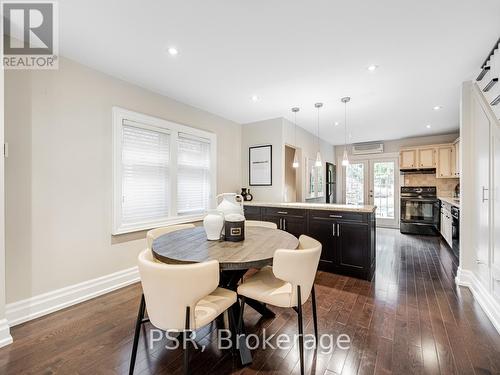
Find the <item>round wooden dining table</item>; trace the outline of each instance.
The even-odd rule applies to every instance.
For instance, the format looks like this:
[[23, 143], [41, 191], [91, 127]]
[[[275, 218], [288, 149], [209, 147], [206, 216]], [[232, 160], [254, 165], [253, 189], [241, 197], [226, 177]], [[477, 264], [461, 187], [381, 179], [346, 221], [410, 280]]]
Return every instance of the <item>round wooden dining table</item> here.
[[221, 271], [238, 270], [247, 270], [251, 268], [261, 268], [272, 263], [274, 252], [278, 249], [297, 249], [299, 241], [296, 237], [284, 231], [280, 230], [262, 227], [245, 227], [245, 240], [240, 242], [218, 241], [208, 241], [203, 227], [195, 227], [172, 232], [161, 236], [154, 240], [152, 247], [153, 255], [157, 260], [167, 263], [174, 264], [201, 262], [212, 260], [219, 261]]
[[[245, 228], [245, 240], [238, 242], [220, 241], [208, 241], [203, 227], [189, 228], [165, 234], [155, 239], [152, 245], [152, 252], [155, 259], [168, 264], [185, 264], [201, 262], [212, 260], [218, 260], [220, 267], [220, 286], [235, 291], [244, 274], [251, 268], [260, 268], [272, 264], [274, 254], [277, 249], [296, 249], [300, 243], [296, 237], [284, 231], [270, 228], [249, 226]], [[251, 353], [245, 344], [246, 340], [244, 334], [239, 336], [238, 345], [242, 364], [246, 365], [252, 362]], [[265, 317], [274, 317], [274, 313], [263, 304], [255, 300], [247, 299], [246, 303]], [[239, 316], [240, 310], [239, 303], [233, 304], [233, 316]]]

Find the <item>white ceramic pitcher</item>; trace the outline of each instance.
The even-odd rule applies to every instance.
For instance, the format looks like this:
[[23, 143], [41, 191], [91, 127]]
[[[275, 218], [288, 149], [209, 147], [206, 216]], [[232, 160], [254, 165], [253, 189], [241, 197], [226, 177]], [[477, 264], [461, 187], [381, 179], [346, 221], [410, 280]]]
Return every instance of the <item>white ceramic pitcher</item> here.
[[[241, 195], [234, 193], [223, 193], [216, 196], [217, 203], [221, 197], [221, 202], [217, 205], [217, 210], [221, 212], [225, 215], [232, 214], [239, 214], [244, 215], [243, 206], [243, 198]], [[240, 201], [238, 203], [238, 197]]]

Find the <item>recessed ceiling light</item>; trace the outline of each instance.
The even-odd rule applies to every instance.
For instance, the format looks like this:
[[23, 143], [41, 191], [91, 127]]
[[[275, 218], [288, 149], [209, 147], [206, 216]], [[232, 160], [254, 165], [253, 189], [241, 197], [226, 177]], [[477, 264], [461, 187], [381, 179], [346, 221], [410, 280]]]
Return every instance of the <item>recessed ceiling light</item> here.
[[369, 65], [367, 68], [367, 70], [371, 71], [371, 72], [375, 71], [378, 67], [378, 65]]
[[427, 124], [426, 127], [427, 129], [431, 129], [429, 128], [433, 127], [429, 124]]
[[259, 101], [260, 99], [257, 95], [253, 95], [251, 98], [252, 101], [255, 102]]
[[436, 105], [438, 106], [434, 106], [433, 109], [433, 110], [437, 111], [443, 108], [441, 105]]
[[173, 56], [177, 55], [178, 54], [178, 50], [174, 47], [169, 47], [168, 49], [168, 53]]
[[334, 124], [334, 126], [338, 126], [340, 123], [337, 121], [335, 121]]

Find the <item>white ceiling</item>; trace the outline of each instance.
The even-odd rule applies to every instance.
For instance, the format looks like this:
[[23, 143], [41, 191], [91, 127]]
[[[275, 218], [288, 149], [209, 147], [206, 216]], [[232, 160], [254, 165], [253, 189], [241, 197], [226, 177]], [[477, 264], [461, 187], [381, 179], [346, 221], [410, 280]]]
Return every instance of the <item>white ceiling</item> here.
[[[325, 103], [321, 113], [321, 137], [333, 144], [343, 143], [343, 106], [339, 98], [347, 95], [353, 97], [348, 109], [348, 123], [353, 142], [388, 139], [449, 132], [458, 129], [460, 84], [474, 74], [500, 34], [500, 0], [442, 0], [438, 1], [382, 0], [374, 1], [300, 0], [181, 0], [177, 1], [131, 0], [60, 0], [60, 22], [61, 54], [99, 70], [240, 123], [244, 123], [283, 116], [292, 119], [290, 108], [299, 105], [298, 124], [312, 132], [316, 133], [316, 114], [313, 103], [320, 101]], [[180, 51], [176, 57], [170, 56], [165, 50], [173, 45]], [[373, 74], [366, 69], [372, 63], [380, 66]], [[434, 105], [443, 105], [442, 111], [432, 111]], [[251, 95], [258, 95], [260, 101], [252, 102]], [[334, 121], [341, 121], [342, 125], [334, 127]]]

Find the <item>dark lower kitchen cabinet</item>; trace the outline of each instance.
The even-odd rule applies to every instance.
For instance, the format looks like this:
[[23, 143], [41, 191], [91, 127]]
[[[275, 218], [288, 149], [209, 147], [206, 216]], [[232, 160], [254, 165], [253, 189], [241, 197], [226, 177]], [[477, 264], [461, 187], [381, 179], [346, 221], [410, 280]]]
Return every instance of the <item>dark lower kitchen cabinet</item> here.
[[335, 257], [335, 238], [334, 234], [335, 228], [336, 223], [325, 220], [317, 220], [311, 219], [309, 222], [309, 231], [308, 235], [313, 238], [314, 238], [322, 243], [322, 252], [320, 260], [319, 269], [326, 271], [332, 271], [334, 267]]
[[248, 206], [244, 206], [244, 215], [247, 220], [253, 220], [260, 221], [262, 220], [261, 213], [261, 209], [260, 207]]
[[[322, 243], [322, 251], [319, 268], [323, 270], [355, 277], [371, 280], [375, 269], [376, 221], [374, 212], [358, 212], [303, 209], [289, 209], [270, 207], [261, 207], [251, 206], [253, 218], [259, 216], [254, 210], [259, 207], [261, 220], [275, 222], [279, 229], [285, 230], [298, 237], [302, 234], [306, 234], [316, 239]], [[247, 207], [245, 207], [245, 214], [247, 219], [251, 219], [247, 214]]]
[[337, 257], [335, 261], [335, 267], [340, 273], [362, 278], [370, 279], [373, 274], [371, 253], [370, 227], [367, 223], [343, 222], [341, 220], [338, 224], [338, 231], [335, 244]]
[[263, 207], [262, 210], [262, 220], [276, 223], [279, 229], [286, 231], [292, 234], [297, 237], [303, 234], [307, 234], [307, 214], [306, 210], [298, 209], [282, 209], [270, 207]]

